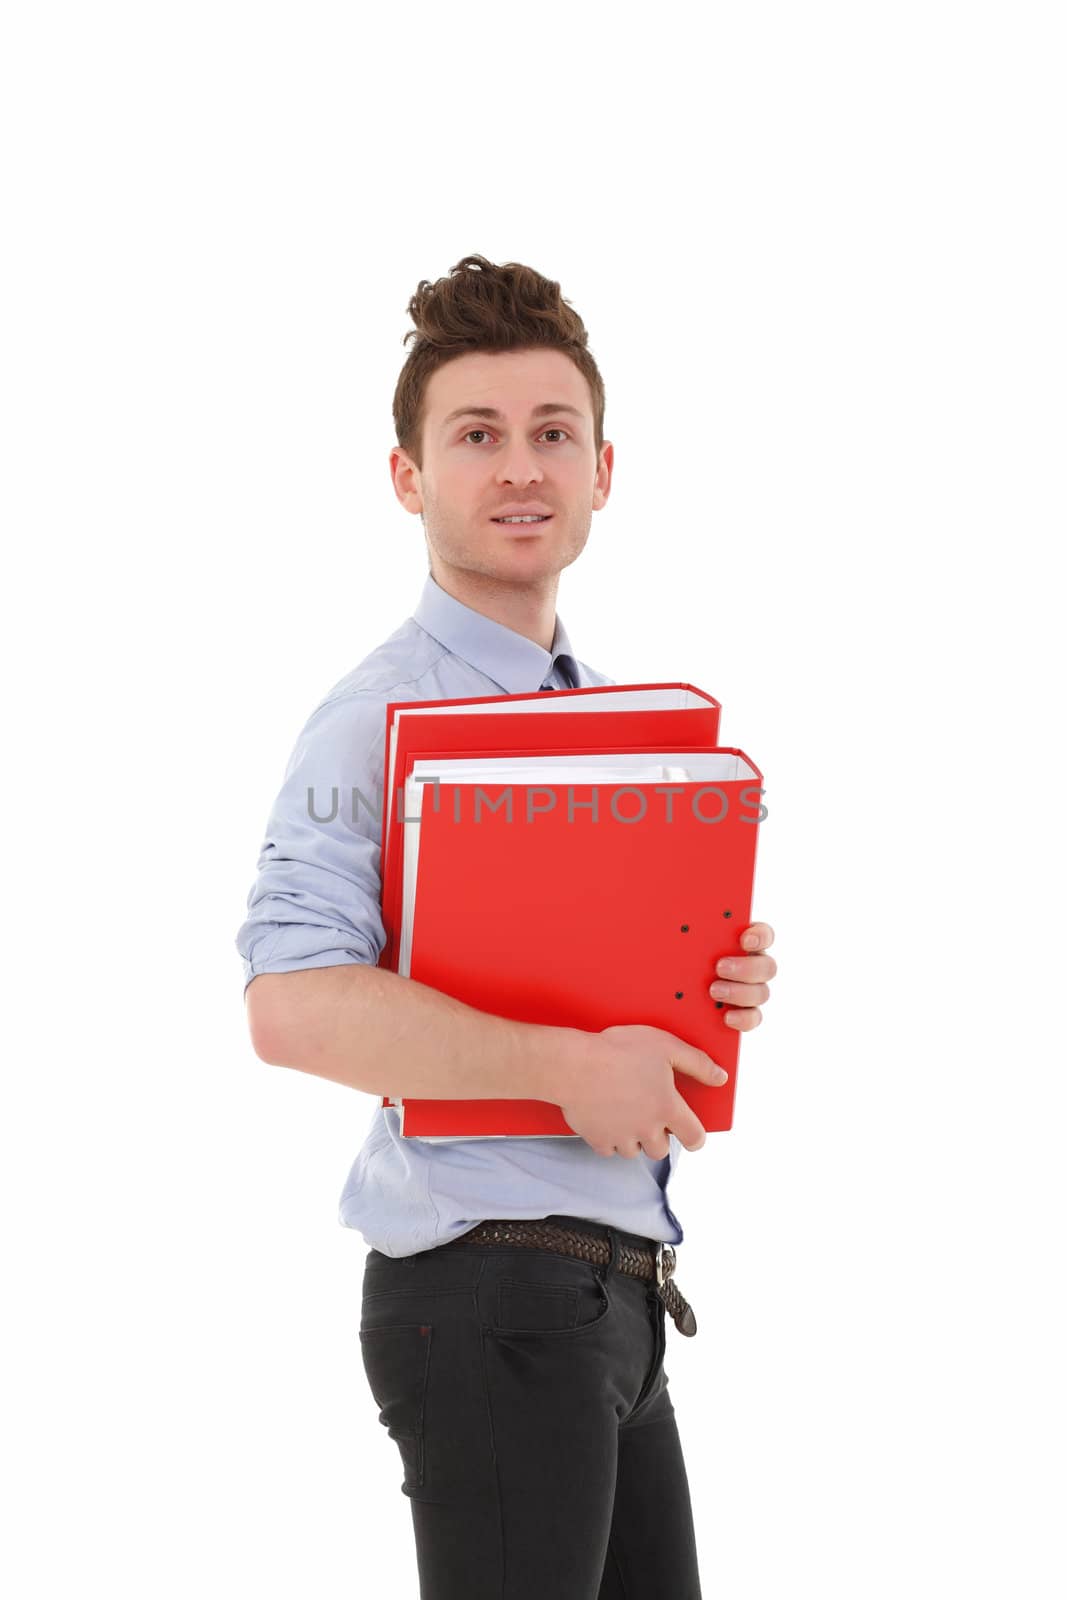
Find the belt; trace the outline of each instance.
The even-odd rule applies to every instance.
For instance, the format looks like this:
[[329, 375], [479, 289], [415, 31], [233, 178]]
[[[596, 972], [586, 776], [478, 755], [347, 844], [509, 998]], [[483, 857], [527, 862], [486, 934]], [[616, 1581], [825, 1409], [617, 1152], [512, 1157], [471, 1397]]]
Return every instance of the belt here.
[[[474, 1228], [440, 1248], [469, 1244], [547, 1249], [597, 1264], [608, 1264], [611, 1258], [611, 1240], [606, 1237], [539, 1220], [491, 1219], [477, 1224]], [[672, 1278], [676, 1262], [674, 1248], [669, 1244], [660, 1242], [655, 1250], [619, 1243], [616, 1269], [626, 1275], [655, 1282], [657, 1293], [682, 1335], [693, 1336], [698, 1329], [695, 1314]]]

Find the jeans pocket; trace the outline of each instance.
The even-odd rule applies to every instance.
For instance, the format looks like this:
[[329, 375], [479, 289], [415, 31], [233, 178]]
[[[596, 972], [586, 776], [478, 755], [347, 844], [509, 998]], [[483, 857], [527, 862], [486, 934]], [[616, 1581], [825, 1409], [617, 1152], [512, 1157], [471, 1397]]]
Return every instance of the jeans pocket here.
[[433, 1328], [431, 1324], [392, 1324], [361, 1329], [359, 1334], [364, 1369], [372, 1395], [379, 1409], [379, 1421], [398, 1446], [403, 1466], [402, 1491], [407, 1492], [424, 1485], [424, 1414]]
[[533, 1264], [527, 1271], [507, 1273], [496, 1279], [492, 1327], [497, 1334], [561, 1338], [575, 1337], [598, 1326], [611, 1309], [610, 1295], [600, 1275], [587, 1263], [576, 1263], [573, 1269], [556, 1264], [548, 1271]]

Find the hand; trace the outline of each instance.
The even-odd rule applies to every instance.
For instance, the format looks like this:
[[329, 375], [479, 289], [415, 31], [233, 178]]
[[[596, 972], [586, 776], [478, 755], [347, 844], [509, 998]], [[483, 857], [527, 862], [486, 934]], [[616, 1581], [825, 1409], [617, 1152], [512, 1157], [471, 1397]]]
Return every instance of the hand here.
[[612, 1025], [596, 1033], [585, 1033], [585, 1057], [579, 1071], [568, 1073], [567, 1082], [556, 1089], [554, 1096], [569, 1127], [599, 1155], [609, 1157], [616, 1153], [631, 1159], [642, 1151], [659, 1161], [669, 1153], [669, 1136], [672, 1131], [684, 1147], [692, 1152], [704, 1146], [706, 1134], [703, 1124], [676, 1087], [675, 1071], [681, 1071], [708, 1085], [721, 1086], [729, 1075], [704, 1052], [667, 1031], [650, 1025]]
[[757, 953], [720, 958], [716, 966], [716, 978], [708, 990], [714, 1000], [721, 1001], [733, 1008], [724, 1012], [724, 1023], [740, 1031], [750, 1031], [760, 1025], [763, 1017], [760, 1008], [769, 998], [769, 980], [776, 976], [777, 966], [773, 957], [761, 953], [773, 943], [773, 929], [764, 922], [755, 922], [741, 933], [740, 942], [743, 949]]

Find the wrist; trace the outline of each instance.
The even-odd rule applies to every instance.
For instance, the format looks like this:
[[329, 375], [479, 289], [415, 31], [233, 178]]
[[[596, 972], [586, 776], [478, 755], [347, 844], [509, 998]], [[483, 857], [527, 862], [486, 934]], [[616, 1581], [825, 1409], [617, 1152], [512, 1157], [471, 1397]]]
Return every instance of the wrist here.
[[579, 1028], [538, 1025], [530, 1029], [532, 1050], [529, 1077], [534, 1086], [529, 1092], [531, 1097], [559, 1106], [572, 1097], [574, 1084], [587, 1074], [600, 1035]]

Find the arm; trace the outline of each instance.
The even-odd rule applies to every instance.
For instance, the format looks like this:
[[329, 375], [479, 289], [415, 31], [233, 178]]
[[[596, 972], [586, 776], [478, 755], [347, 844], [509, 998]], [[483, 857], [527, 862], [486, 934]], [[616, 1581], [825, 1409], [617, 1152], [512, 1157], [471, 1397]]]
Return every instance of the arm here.
[[597, 1037], [579, 1029], [518, 1022], [480, 1011], [420, 982], [362, 963], [257, 976], [246, 990], [247, 1013], [254, 1050], [263, 1061], [324, 1077], [371, 1094], [416, 1098], [533, 1098], [561, 1104], [566, 1085], [581, 1071]]
[[245, 991], [255, 1053], [270, 1063], [285, 1065], [375, 1094], [414, 1098], [532, 1098], [560, 1105], [566, 1124], [599, 1154], [633, 1157], [642, 1149], [657, 1161], [667, 1156], [671, 1130], [690, 1151], [702, 1147], [706, 1136], [701, 1122], [677, 1090], [674, 1073], [678, 1069], [712, 1085], [726, 1081], [727, 1074], [702, 1051], [660, 1029], [640, 1025], [612, 1027], [601, 1032], [517, 1022], [480, 1011], [415, 980], [363, 964], [257, 975]]
[[[245, 961], [246, 1011], [253, 1047], [261, 1060], [322, 1076], [372, 1094], [414, 1098], [534, 1098], [559, 1103], [555, 1085], [561, 1071], [571, 1080], [597, 1037], [578, 1030], [520, 1023], [482, 1012], [428, 986], [377, 967], [386, 940], [380, 910], [379, 819], [371, 808], [383, 799], [384, 696], [358, 693], [322, 702], [306, 723], [290, 757], [282, 788], [272, 808], [238, 946]], [[369, 803], [352, 805], [356, 790]]]

